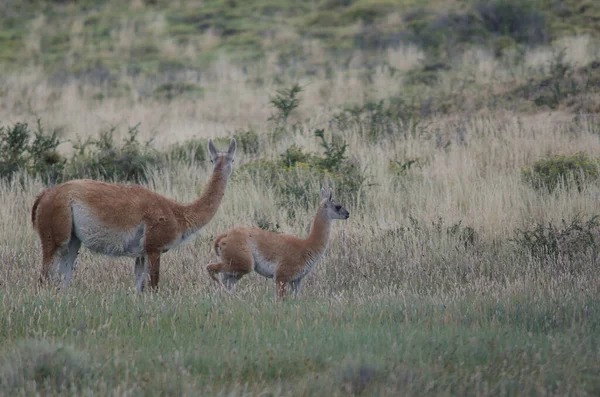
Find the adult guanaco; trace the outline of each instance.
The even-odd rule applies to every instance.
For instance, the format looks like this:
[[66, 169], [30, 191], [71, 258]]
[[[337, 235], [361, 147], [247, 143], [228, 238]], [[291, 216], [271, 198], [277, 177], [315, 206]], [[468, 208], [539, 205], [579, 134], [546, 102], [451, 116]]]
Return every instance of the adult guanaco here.
[[[349, 212], [332, 197], [332, 192], [322, 188], [320, 195], [321, 200], [308, 237], [304, 239], [285, 234], [281, 234], [254, 228], [241, 227], [232, 229], [216, 238], [214, 242], [214, 248], [220, 259], [220, 263], [211, 263], [206, 267], [212, 279], [224, 286], [229, 291], [246, 274], [253, 270], [266, 278], [275, 278], [275, 299], [282, 299], [285, 295], [286, 285], [289, 284], [296, 297], [300, 291], [302, 280], [312, 269], [315, 264], [322, 256], [327, 248], [333, 219], [349, 219]], [[216, 277], [220, 272], [221, 280]]]
[[42, 250], [42, 267], [40, 279], [41, 283], [49, 279], [57, 283], [65, 289], [69, 286], [78, 252], [82, 244], [92, 252], [113, 256], [135, 257], [134, 286], [138, 294], [143, 291], [145, 282], [149, 274], [149, 285], [153, 290], [158, 287], [161, 255], [196, 236], [202, 228], [212, 220], [220, 205], [232, 170], [237, 142], [232, 138], [227, 152], [217, 152], [212, 140], [207, 143], [213, 170], [211, 178], [198, 199], [189, 204], [181, 204], [139, 185], [116, 184], [84, 179], [72, 180], [44, 190], [36, 197], [31, 213], [31, 221], [39, 236]]

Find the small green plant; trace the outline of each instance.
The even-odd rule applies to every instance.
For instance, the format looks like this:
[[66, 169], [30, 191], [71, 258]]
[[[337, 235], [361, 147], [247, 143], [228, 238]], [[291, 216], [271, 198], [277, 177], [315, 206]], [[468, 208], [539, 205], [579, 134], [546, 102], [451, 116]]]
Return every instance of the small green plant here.
[[319, 129], [314, 132], [314, 135], [320, 139], [320, 145], [324, 150], [324, 158], [320, 159], [319, 164], [321, 167], [329, 171], [339, 171], [343, 166], [345, 159], [346, 159], [345, 154], [347, 147], [345, 142], [341, 143], [333, 134], [330, 142], [325, 139], [325, 133], [324, 129]]
[[284, 153], [280, 155], [282, 164], [287, 167], [295, 167], [299, 163], [306, 163], [304, 164], [311, 163], [312, 159], [311, 155], [304, 153], [302, 149], [295, 144], [293, 144], [289, 147], [288, 147]]
[[584, 153], [579, 153], [570, 156], [564, 155], [556, 155], [536, 161], [533, 165], [522, 170], [522, 177], [525, 182], [537, 190], [545, 190], [552, 192], [561, 186], [568, 189], [575, 187], [580, 191], [583, 189], [584, 185], [598, 178], [598, 164], [596, 160], [590, 158]]
[[286, 124], [287, 121], [292, 112], [299, 106], [300, 101], [298, 96], [302, 91], [302, 87], [296, 83], [289, 88], [278, 90], [275, 97], [271, 98], [270, 102], [278, 111], [278, 112], [270, 116], [268, 120], [273, 121], [279, 124]]

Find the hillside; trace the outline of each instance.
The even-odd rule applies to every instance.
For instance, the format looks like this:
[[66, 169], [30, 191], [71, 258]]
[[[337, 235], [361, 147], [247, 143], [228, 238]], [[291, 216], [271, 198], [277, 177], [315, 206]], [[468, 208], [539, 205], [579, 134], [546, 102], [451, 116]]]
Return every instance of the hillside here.
[[315, 44], [323, 50], [325, 64], [339, 57], [348, 57], [358, 50], [366, 52], [372, 64], [384, 49], [411, 43], [442, 58], [451, 57], [466, 46], [475, 44], [490, 47], [497, 53], [518, 45], [550, 44], [563, 36], [600, 33], [600, 4], [590, 0], [553, 1], [549, 0], [447, 1], [434, 0], [429, 2], [379, 0], [259, 1], [246, 2], [233, 0], [183, 1], [140, 0], [124, 1], [72, 1], [6, 0], [0, 7], [0, 63], [3, 68], [13, 69], [32, 64], [40, 65], [55, 75], [110, 75], [125, 69], [130, 75], [162, 73], [201, 68], [224, 52], [241, 63], [259, 59], [274, 52], [281, 62], [297, 63], [309, 58]]

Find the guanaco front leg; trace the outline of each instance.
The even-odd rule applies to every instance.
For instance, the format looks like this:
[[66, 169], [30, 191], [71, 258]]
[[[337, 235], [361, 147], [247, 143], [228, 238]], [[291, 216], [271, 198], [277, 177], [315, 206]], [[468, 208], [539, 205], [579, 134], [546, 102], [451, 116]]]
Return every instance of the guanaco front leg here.
[[151, 291], [157, 291], [158, 287], [160, 268], [160, 253], [147, 253], [147, 271], [150, 276], [150, 280], [149, 285]]
[[275, 278], [275, 296], [276, 300], [283, 300], [285, 297], [286, 289], [286, 285], [289, 281], [290, 277], [288, 273], [289, 267], [284, 264], [286, 263], [280, 263], [276, 270], [274, 280]]
[[221, 263], [211, 263], [206, 266], [206, 268], [208, 272], [211, 279], [220, 284], [221, 283], [218, 277], [217, 276], [222, 270], [223, 264]]
[[285, 298], [286, 288], [286, 282], [281, 280], [276, 279], [275, 282], [275, 296], [276, 300], [282, 300]]

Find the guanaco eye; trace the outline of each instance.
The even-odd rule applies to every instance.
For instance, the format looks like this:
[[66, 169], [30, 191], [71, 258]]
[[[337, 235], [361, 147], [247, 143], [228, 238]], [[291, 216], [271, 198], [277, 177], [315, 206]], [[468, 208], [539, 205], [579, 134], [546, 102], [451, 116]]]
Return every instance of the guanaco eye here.
[[335, 209], [338, 210], [340, 210], [342, 208], [341, 205], [336, 205]]

